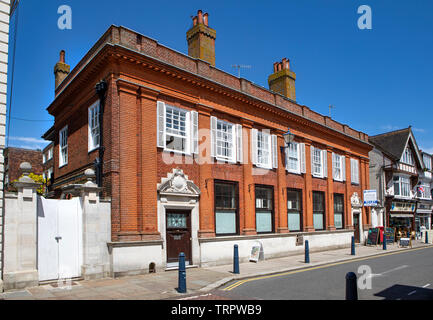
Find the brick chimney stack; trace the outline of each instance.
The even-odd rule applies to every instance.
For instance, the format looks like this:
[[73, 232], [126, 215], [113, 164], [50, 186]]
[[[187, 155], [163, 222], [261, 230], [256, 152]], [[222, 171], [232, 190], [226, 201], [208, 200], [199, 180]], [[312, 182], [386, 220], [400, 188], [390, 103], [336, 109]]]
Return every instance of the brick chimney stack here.
[[209, 62], [213, 66], [215, 66], [215, 49], [216, 31], [209, 27], [209, 16], [207, 12], [203, 14], [202, 10], [198, 10], [197, 16], [192, 18], [193, 22], [193, 27], [187, 32], [188, 50], [188, 55], [194, 58], [197, 58]]
[[274, 73], [268, 77], [268, 81], [270, 90], [280, 94], [296, 102], [296, 92], [295, 88], [296, 74], [290, 70], [290, 60], [284, 57], [281, 62], [274, 63], [273, 68]]
[[68, 75], [70, 72], [70, 66], [65, 63], [65, 52], [63, 49], [61, 52], [60, 50], [60, 55], [59, 62], [55, 65], [54, 69], [55, 79], [55, 89], [59, 88], [58, 87], [62, 82]]

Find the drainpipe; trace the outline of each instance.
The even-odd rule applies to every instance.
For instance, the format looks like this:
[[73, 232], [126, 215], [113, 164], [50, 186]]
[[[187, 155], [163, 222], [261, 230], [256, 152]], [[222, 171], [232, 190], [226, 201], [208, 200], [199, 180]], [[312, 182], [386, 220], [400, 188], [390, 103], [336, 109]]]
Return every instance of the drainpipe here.
[[103, 118], [105, 103], [107, 88], [107, 84], [105, 80], [101, 80], [100, 82], [96, 84], [95, 89], [100, 101], [99, 120], [100, 135], [99, 148], [98, 147], [99, 153], [99, 157], [95, 160], [94, 164], [96, 176], [96, 182], [98, 187], [102, 187], [103, 173], [103, 161], [105, 149], [103, 142]]

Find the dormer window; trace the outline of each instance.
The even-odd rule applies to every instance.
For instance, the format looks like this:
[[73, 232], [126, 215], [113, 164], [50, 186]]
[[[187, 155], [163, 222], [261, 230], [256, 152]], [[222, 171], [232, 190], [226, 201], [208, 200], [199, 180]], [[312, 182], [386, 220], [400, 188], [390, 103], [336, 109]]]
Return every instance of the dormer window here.
[[408, 165], [414, 166], [414, 162], [412, 153], [411, 149], [407, 147], [404, 152], [402, 157], [401, 162]]

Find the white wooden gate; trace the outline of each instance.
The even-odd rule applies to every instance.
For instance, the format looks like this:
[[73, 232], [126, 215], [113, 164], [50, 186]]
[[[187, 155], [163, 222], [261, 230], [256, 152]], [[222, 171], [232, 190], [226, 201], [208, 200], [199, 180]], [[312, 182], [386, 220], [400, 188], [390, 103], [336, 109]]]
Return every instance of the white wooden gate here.
[[81, 276], [82, 255], [82, 209], [79, 197], [71, 200], [49, 200], [39, 196], [38, 205], [38, 261], [39, 281], [76, 278]]

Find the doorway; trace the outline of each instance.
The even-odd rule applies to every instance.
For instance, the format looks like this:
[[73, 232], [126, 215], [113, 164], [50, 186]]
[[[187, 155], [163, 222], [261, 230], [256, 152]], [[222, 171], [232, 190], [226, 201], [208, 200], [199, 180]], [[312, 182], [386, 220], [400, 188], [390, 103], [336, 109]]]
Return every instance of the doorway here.
[[191, 243], [191, 211], [167, 210], [166, 213], [166, 231], [167, 253], [167, 267], [178, 267], [179, 255], [182, 251], [185, 255], [185, 261], [186, 265], [192, 264], [192, 258], [191, 254], [192, 250]]
[[82, 254], [82, 210], [79, 197], [71, 200], [49, 200], [39, 196], [38, 210], [37, 212], [38, 220], [38, 261], [39, 281], [44, 281], [76, 278], [81, 276]]
[[353, 221], [354, 233], [355, 241], [356, 243], [360, 243], [360, 224], [359, 220], [360, 214], [358, 213], [354, 213], [353, 216]]

